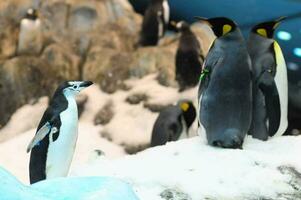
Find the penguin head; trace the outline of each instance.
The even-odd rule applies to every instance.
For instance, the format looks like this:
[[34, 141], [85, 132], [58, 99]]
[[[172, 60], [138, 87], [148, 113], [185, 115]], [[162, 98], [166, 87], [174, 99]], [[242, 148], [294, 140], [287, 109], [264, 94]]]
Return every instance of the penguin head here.
[[184, 119], [186, 123], [188, 129], [191, 126], [194, 121], [196, 117], [196, 110], [193, 104], [190, 100], [182, 100], [178, 102], [178, 106], [179, 106], [183, 114]]
[[178, 31], [182, 32], [190, 30], [190, 26], [187, 22], [183, 21], [177, 22], [177, 23], [173, 21], [172, 20], [171, 25], [174, 26]]
[[57, 93], [62, 93], [66, 96], [75, 96], [81, 92], [79, 91], [81, 91], [86, 88], [93, 84], [93, 82], [89, 81], [65, 81], [59, 86], [56, 92]]
[[272, 21], [265, 22], [255, 25], [252, 29], [252, 33], [259, 35], [266, 38], [272, 39], [274, 34], [275, 29], [278, 27], [282, 20], [283, 20], [287, 17], [281, 17], [277, 19]]
[[34, 20], [38, 18], [38, 11], [37, 10], [33, 8], [29, 8], [26, 13], [26, 14], [25, 18], [29, 19]]
[[220, 17], [212, 18], [208, 19], [200, 17], [194, 17], [198, 20], [205, 23], [210, 26], [214, 33], [218, 38], [226, 35], [236, 30], [237, 26], [235, 22], [230, 19], [224, 17]]

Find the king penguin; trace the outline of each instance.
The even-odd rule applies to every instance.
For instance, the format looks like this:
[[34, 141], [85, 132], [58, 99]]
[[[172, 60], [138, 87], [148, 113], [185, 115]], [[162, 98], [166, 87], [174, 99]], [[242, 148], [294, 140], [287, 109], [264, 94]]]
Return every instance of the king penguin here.
[[77, 139], [78, 123], [78, 116], [77, 105], [75, 99], [75, 97], [81, 90], [93, 84], [89, 81], [68, 81], [70, 82], [65, 82], [60, 85], [55, 92], [40, 122], [34, 137], [28, 146], [27, 152], [31, 151], [29, 168], [30, 180], [30, 184], [46, 179], [67, 176], [74, 152]]
[[163, 37], [167, 28], [169, 21], [170, 14], [170, 10], [168, 2], [168, 0], [151, 0], [151, 1], [148, 7], [145, 12], [143, 20], [139, 43], [140, 46], [156, 46], [158, 43], [159, 39]]
[[176, 105], [172, 105], [167, 107], [161, 111], [154, 125], [152, 133], [151, 142], [151, 147], [163, 145], [170, 141], [175, 141], [188, 135], [188, 132], [196, 117], [196, 110], [192, 102], [187, 100], [181, 100]]
[[243, 141], [250, 127], [252, 106], [252, 93], [251, 70], [251, 62], [244, 39], [240, 30], [237, 26], [235, 22], [227, 18], [222, 17], [207, 19], [196, 17], [201, 21], [207, 23], [211, 28], [216, 36], [210, 48], [207, 56], [204, 62], [200, 79], [198, 99], [199, 103], [199, 124], [205, 131], [209, 145], [225, 148], [242, 148]]
[[201, 48], [200, 44], [195, 34], [191, 30], [189, 24], [183, 21], [176, 23], [176, 28], [180, 31], [181, 35], [178, 47], [176, 54], [176, 81], [178, 82], [181, 92], [187, 88], [196, 86], [198, 83], [202, 68], [203, 60], [204, 58], [202, 57]]
[[18, 55], [22, 54], [26, 54], [35, 55], [40, 53], [42, 48], [42, 39], [41, 26], [41, 22], [38, 15], [38, 11], [37, 10], [33, 8], [29, 8], [25, 16], [21, 21], [20, 26], [19, 37], [18, 42], [17, 53]]
[[288, 102], [288, 85], [286, 64], [279, 44], [272, 38], [275, 30], [284, 18], [279, 18], [279, 19], [258, 24], [252, 28], [248, 41], [248, 50], [252, 60], [253, 80], [253, 113], [252, 122], [250, 130], [250, 134], [255, 138], [263, 140], [267, 140], [269, 136], [282, 135], [286, 130], [288, 122], [287, 118]]

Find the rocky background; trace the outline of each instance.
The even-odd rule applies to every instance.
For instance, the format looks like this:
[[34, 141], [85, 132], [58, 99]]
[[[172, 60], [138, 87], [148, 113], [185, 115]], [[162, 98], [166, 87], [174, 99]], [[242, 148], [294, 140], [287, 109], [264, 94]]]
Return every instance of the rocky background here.
[[[132, 77], [142, 77], [150, 73], [156, 72], [159, 83], [166, 86], [176, 86], [174, 79], [174, 60], [178, 38], [178, 34], [170, 34], [160, 42], [160, 47], [136, 48], [142, 21], [142, 16], [136, 13], [127, 0], [49, 0], [45, 1], [31, 0], [0, 1], [0, 94], [1, 98], [0, 105], [0, 127], [5, 125], [16, 110], [24, 104], [36, 102], [39, 97], [51, 95], [59, 83], [65, 80], [90, 80], [98, 84], [104, 92], [113, 93], [119, 89], [127, 89], [123, 83], [123, 81]], [[28, 47], [27, 51], [17, 52], [20, 28], [20, 22], [29, 7], [38, 8], [41, 21], [41, 39], [33, 46]], [[206, 54], [213, 36], [208, 28], [201, 25], [194, 25], [193, 29], [200, 38], [203, 50]]]

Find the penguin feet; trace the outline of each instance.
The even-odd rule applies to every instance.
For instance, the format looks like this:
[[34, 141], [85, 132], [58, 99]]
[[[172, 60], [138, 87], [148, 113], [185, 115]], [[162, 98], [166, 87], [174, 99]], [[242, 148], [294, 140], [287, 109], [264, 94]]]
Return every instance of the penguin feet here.
[[242, 149], [242, 141], [238, 140], [232, 140], [228, 142], [227, 142], [220, 140], [216, 140], [212, 142], [212, 146], [224, 148], [238, 149]]
[[232, 129], [228, 129], [230, 130], [227, 130], [223, 136], [224, 137], [217, 137], [212, 140], [211, 141], [210, 143], [212, 146], [224, 148], [238, 149], [242, 149], [243, 141], [238, 135], [231, 131]]

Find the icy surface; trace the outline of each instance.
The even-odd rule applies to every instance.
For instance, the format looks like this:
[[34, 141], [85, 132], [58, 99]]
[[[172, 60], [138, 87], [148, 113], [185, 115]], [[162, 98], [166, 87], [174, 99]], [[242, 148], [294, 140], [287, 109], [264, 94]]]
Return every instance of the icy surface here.
[[7, 171], [0, 167], [0, 195], [2, 200], [101, 200], [138, 200], [130, 185], [117, 179], [106, 177], [90, 177], [68, 178], [61, 178], [43, 181], [30, 186], [25, 186], [9, 173]]

